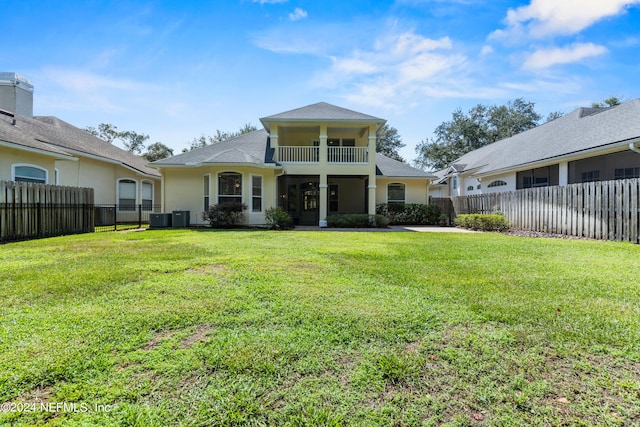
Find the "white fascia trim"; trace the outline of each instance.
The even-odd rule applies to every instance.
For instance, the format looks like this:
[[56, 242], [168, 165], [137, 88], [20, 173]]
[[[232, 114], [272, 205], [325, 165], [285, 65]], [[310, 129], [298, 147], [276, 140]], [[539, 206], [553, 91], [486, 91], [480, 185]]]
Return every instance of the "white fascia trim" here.
[[627, 140], [603, 146], [596, 147], [589, 149], [557, 156], [539, 160], [533, 162], [521, 164], [509, 167], [471, 175], [473, 177], [484, 177], [513, 172], [517, 172], [528, 169], [552, 165], [562, 161], [572, 161], [592, 157], [590, 154], [602, 152], [596, 155], [604, 155], [622, 151], [625, 147], [629, 148], [639, 142], [640, 142], [640, 138], [634, 138], [630, 140]]
[[156, 169], [160, 169], [169, 168], [173, 169], [176, 168], [184, 168], [211, 167], [253, 167], [263, 169], [270, 169], [281, 170], [284, 168], [279, 165], [269, 163], [259, 164], [235, 163], [222, 163], [194, 162], [192, 163], [187, 163], [176, 165], [170, 165], [166, 164], [158, 165], [149, 164], [149, 167]]
[[79, 159], [70, 155], [60, 154], [41, 149], [34, 148], [14, 143], [4, 141], [0, 141], [0, 145], [9, 148], [17, 149], [19, 150], [47, 156], [52, 157], [56, 160], [61, 160], [78, 161]]

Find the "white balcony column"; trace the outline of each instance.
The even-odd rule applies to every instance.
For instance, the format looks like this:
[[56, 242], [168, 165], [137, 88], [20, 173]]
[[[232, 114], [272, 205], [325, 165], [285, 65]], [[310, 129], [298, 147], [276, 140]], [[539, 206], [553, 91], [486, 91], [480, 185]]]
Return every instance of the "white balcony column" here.
[[569, 172], [568, 163], [569, 162], [565, 161], [559, 163], [559, 183], [557, 183], [561, 186], [565, 186], [568, 185], [569, 179]]
[[319, 227], [326, 227], [327, 225], [326, 219], [328, 212], [328, 181], [326, 173], [321, 173], [319, 181]]
[[371, 176], [370, 174], [369, 178], [368, 193], [368, 214], [375, 215], [376, 211], [376, 188], [377, 188], [375, 179], [375, 175]]
[[274, 160], [276, 161], [280, 161], [279, 156], [278, 132], [278, 125], [276, 124], [272, 124], [270, 130], [270, 144], [272, 149], [274, 149]]
[[377, 126], [374, 125], [369, 126], [368, 147], [368, 156], [367, 161], [371, 164], [375, 164], [377, 135], [376, 137]]
[[326, 166], [328, 159], [328, 148], [327, 141], [328, 137], [327, 132], [327, 125], [320, 125], [319, 144], [319, 164], [322, 166]]

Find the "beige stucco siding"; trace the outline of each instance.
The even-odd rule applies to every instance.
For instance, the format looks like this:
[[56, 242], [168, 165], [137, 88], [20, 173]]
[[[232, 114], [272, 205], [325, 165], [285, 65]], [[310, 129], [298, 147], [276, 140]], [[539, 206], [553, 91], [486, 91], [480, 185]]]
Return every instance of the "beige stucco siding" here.
[[[276, 181], [275, 170], [252, 167], [240, 167], [236, 166], [222, 167], [203, 166], [194, 168], [178, 168], [174, 169], [168, 168], [162, 170], [164, 176], [163, 201], [163, 212], [170, 212], [177, 210], [190, 210], [190, 224], [206, 224], [201, 217], [204, 207], [204, 176], [209, 175], [210, 188], [209, 195], [209, 205], [217, 205], [218, 191], [218, 174], [226, 172], [240, 173], [242, 177], [242, 200], [249, 208], [245, 214], [247, 223], [251, 225], [260, 225], [265, 223], [264, 216], [264, 210], [274, 206], [276, 198]], [[262, 176], [262, 210], [258, 212], [252, 212], [252, 176]]]
[[55, 184], [55, 161], [53, 157], [36, 153], [13, 149], [8, 147], [0, 147], [0, 180], [12, 180], [12, 170], [14, 165], [29, 165], [38, 167], [47, 170], [47, 184]]
[[56, 167], [59, 171], [60, 185], [70, 186], [89, 187], [94, 188], [95, 200], [95, 204], [113, 204], [117, 203], [117, 193], [118, 181], [122, 179], [130, 179], [136, 181], [137, 191], [137, 203], [141, 203], [141, 183], [145, 181], [153, 183], [154, 189], [154, 197], [153, 204], [158, 206], [161, 202], [161, 180], [158, 178], [153, 178], [141, 175], [132, 170], [117, 164], [102, 161], [84, 157], [80, 157], [78, 161], [56, 161]]
[[400, 183], [405, 184], [405, 203], [418, 203], [423, 204], [428, 203], [428, 198], [429, 194], [428, 187], [428, 182], [424, 180], [417, 180], [398, 178], [377, 177], [376, 184], [376, 204], [387, 203], [387, 196], [388, 184], [393, 183]]

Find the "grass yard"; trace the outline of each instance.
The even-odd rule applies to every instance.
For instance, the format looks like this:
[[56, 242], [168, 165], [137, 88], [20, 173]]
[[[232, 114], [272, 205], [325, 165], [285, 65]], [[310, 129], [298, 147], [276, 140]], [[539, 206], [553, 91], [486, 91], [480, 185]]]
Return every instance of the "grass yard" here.
[[167, 230], [69, 236], [0, 246], [0, 425], [95, 426], [261, 426], [532, 426], [640, 426], [640, 245], [591, 241], [521, 238], [495, 234], [474, 234], [224, 231]]

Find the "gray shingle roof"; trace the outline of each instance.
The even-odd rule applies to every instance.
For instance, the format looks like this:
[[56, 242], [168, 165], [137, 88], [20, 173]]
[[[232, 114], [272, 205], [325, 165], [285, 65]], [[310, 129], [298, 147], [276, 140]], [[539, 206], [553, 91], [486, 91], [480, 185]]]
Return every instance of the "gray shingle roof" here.
[[435, 176], [406, 164], [390, 158], [380, 153], [376, 153], [376, 175], [381, 176], [413, 178], [435, 178]]
[[326, 121], [343, 122], [373, 122], [382, 124], [386, 121], [380, 118], [361, 113], [324, 102], [320, 102], [277, 114], [261, 118], [260, 120], [268, 131], [269, 129], [268, 123], [282, 121], [287, 122], [291, 121], [316, 122]]
[[[244, 134], [234, 138], [197, 149], [151, 163], [152, 167], [175, 166], [197, 166], [205, 164], [242, 164], [258, 166], [275, 165], [272, 160], [272, 150], [268, 148], [268, 133], [263, 129]], [[429, 178], [433, 176], [425, 172], [377, 153], [376, 158], [376, 171], [377, 175], [396, 177]]]
[[267, 139], [268, 135], [265, 130], [257, 130], [228, 140], [210, 145], [171, 157], [153, 162], [152, 166], [191, 166], [214, 163], [221, 164], [238, 164], [263, 165], [266, 163], [270, 163], [267, 151]]
[[13, 118], [0, 113], [0, 142], [7, 143], [27, 149], [43, 152], [50, 155], [55, 158], [62, 159], [68, 159], [72, 157], [54, 146], [36, 139], [37, 135], [32, 134], [23, 130], [18, 122], [20, 119], [20, 115], [16, 120], [16, 125], [12, 124]]
[[47, 151], [53, 154], [64, 154], [74, 156], [83, 154], [110, 161], [114, 161], [148, 176], [160, 177], [158, 171], [147, 166], [147, 161], [143, 158], [100, 140], [87, 132], [57, 118], [49, 116], [29, 118], [15, 113], [16, 125], [11, 124], [13, 118], [5, 115], [0, 115], [0, 140], [29, 148]]
[[482, 175], [501, 171], [514, 170], [529, 165], [594, 149], [626, 145], [626, 141], [640, 137], [640, 99], [635, 99], [615, 107], [599, 109], [589, 108], [579, 108], [564, 116], [509, 138], [493, 143], [464, 155], [455, 161], [456, 165], [464, 164], [466, 172], [476, 168], [474, 175]]

